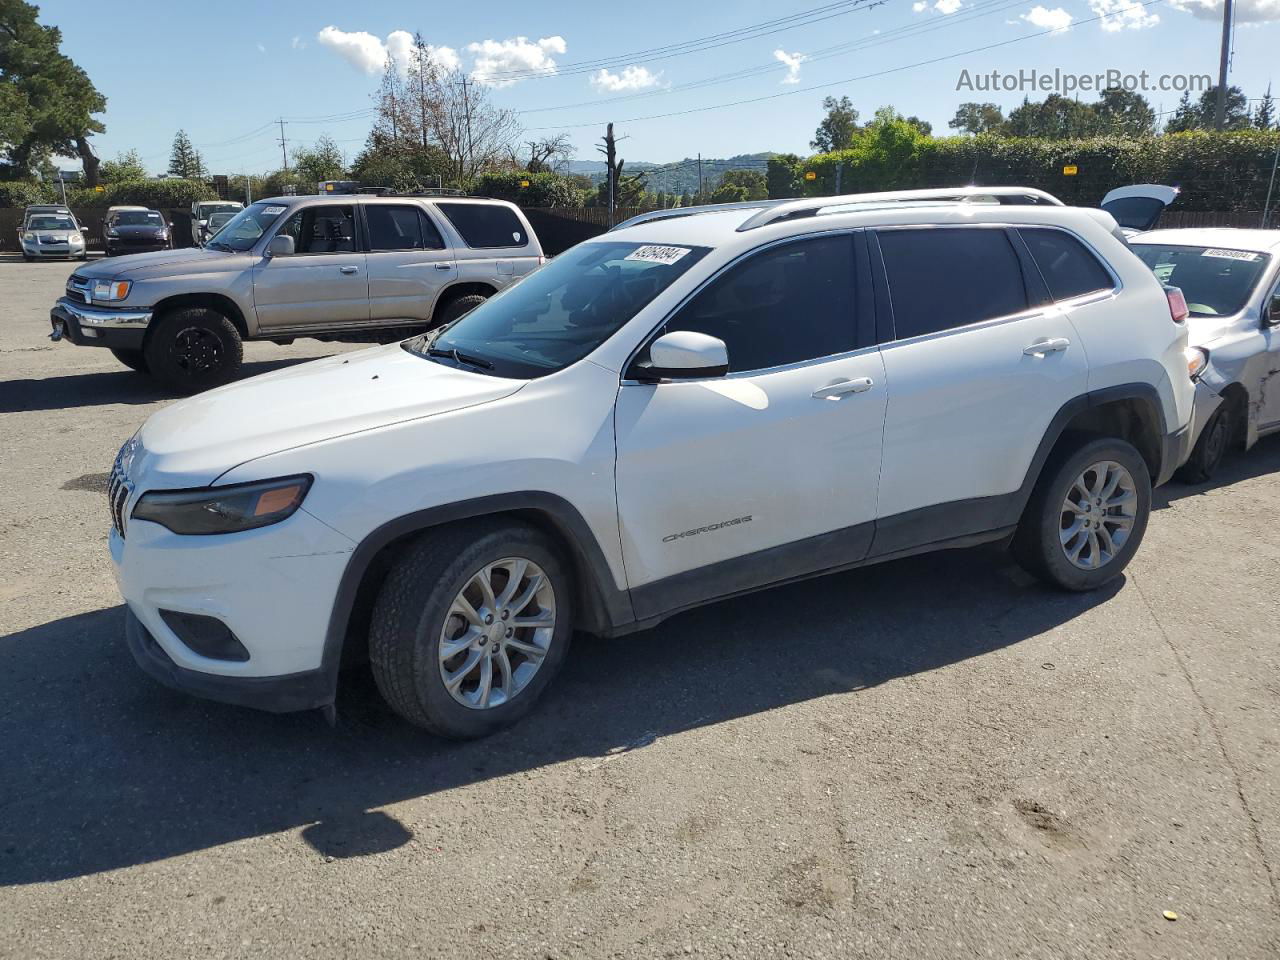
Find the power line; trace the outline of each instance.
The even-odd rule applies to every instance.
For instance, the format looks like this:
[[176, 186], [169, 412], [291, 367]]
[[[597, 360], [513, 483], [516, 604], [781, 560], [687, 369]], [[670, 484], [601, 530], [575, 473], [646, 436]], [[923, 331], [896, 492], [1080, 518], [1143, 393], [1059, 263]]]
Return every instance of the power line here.
[[[670, 118], [774, 100], [892, 74], [1014, 44], [1060, 32], [1060, 28], [1051, 28], [1036, 33], [1010, 39], [852, 77], [766, 95], [664, 113], [630, 118], [613, 123], [628, 123]], [[598, 127], [603, 121], [529, 128], [527, 132]], [[1072, 21], [1071, 27], [1100, 21], [1113, 14], [1104, 14]], [[1165, 2], [1165, 0], [1146, 0], [1138, 5], [1143, 8]]]

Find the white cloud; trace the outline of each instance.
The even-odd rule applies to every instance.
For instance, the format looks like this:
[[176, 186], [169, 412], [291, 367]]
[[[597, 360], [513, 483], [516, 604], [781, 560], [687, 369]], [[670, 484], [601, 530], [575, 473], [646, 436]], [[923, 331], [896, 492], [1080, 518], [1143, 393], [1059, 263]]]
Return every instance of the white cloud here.
[[913, 3], [912, 8], [913, 12], [920, 13], [926, 11], [929, 5], [925, 0], [918, 0], [918, 2]]
[[259, 41], [256, 45], [257, 50], [261, 53], [265, 53], [266, 49], [264, 45]]
[[1031, 25], [1041, 29], [1048, 29], [1058, 32], [1065, 31], [1070, 25], [1073, 19], [1070, 13], [1060, 7], [1051, 10], [1041, 6], [1037, 5], [1025, 14], [1020, 15], [1020, 19]]
[[963, 5], [961, 0], [937, 0], [933, 7], [936, 11], [945, 15], [949, 15], [958, 11]]
[[[388, 57], [393, 58], [402, 74], [407, 72], [414, 43], [413, 35], [403, 30], [396, 30], [389, 33], [384, 41], [365, 31], [347, 32], [330, 25], [322, 29], [316, 36], [317, 42], [335, 52], [358, 70], [370, 75], [376, 75], [382, 72]], [[460, 59], [456, 50], [446, 46], [427, 45], [427, 49], [437, 65], [446, 72], [460, 68]], [[307, 44], [294, 37], [294, 47], [299, 50]]]
[[[1233, 15], [1237, 23], [1257, 23], [1280, 20], [1280, 0], [1236, 0]], [[1220, 22], [1222, 18], [1223, 0], [1169, 0], [1170, 5], [1183, 12], [1190, 12], [1197, 18]]]
[[787, 66], [787, 73], [780, 83], [785, 84], [798, 84], [801, 65], [808, 57], [799, 52], [789, 53], [782, 49], [777, 49], [772, 53], [775, 59]]
[[1103, 18], [1100, 22], [1101, 28], [1107, 32], [1116, 32], [1128, 29], [1138, 30], [1158, 25], [1160, 17], [1151, 12], [1137, 0], [1089, 0], [1089, 5], [1094, 14]]
[[307, 47], [307, 42], [300, 37], [295, 37], [289, 41], [289, 46], [296, 50], [305, 50]]
[[475, 55], [472, 75], [477, 82], [495, 86], [507, 86], [530, 75], [550, 75], [556, 73], [556, 65], [552, 55], [565, 54], [567, 47], [564, 38], [559, 36], [544, 37], [533, 42], [522, 36], [503, 41], [487, 40], [469, 44], [467, 50]]
[[590, 84], [598, 90], [612, 92], [643, 89], [658, 85], [661, 75], [652, 73], [645, 67], [632, 65], [615, 74], [604, 68], [589, 77]]

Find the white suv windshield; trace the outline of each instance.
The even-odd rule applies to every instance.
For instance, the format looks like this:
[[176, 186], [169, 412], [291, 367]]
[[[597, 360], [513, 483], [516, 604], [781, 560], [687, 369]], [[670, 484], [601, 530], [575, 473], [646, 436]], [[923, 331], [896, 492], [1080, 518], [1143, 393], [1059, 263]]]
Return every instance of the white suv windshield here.
[[458, 366], [482, 369], [498, 375], [525, 379], [543, 376], [570, 365], [590, 353], [708, 252], [707, 248], [618, 242], [592, 242], [575, 247], [442, 329], [405, 342], [405, 350]]

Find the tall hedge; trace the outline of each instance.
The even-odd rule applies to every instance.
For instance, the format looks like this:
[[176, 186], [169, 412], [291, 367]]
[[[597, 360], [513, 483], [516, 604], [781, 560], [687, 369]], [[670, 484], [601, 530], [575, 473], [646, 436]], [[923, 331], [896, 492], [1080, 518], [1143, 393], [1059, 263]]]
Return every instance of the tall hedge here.
[[576, 206], [583, 204], [583, 192], [578, 189], [565, 177], [549, 172], [531, 174], [526, 172], [493, 172], [481, 174], [473, 183], [470, 192], [476, 195], [505, 200], [528, 206], [547, 207]]
[[[104, 207], [115, 205], [137, 205], [158, 208], [176, 208], [188, 206], [195, 200], [217, 199], [217, 193], [203, 181], [172, 179], [151, 180], [146, 179], [109, 184], [101, 191], [79, 188], [67, 189], [67, 200], [72, 209]], [[54, 184], [25, 181], [0, 182], [0, 207], [19, 207], [35, 203], [49, 203], [62, 202], [61, 190]]]
[[[821, 196], [836, 193], [836, 165], [841, 165], [841, 193], [977, 184], [1033, 186], [1050, 192], [1069, 203], [1095, 206], [1109, 189], [1126, 184], [1149, 182], [1180, 186], [1179, 210], [1260, 212], [1265, 201], [1280, 138], [1280, 131], [1190, 132], [1147, 138], [1104, 137], [1072, 140], [1005, 138], [991, 136], [934, 138], [909, 136], [896, 127], [882, 132], [874, 141], [861, 140], [850, 150], [812, 156], [796, 163], [796, 174], [806, 196]], [[1280, 177], [1271, 204], [1280, 204]], [[1077, 175], [1064, 175], [1063, 167], [1076, 166]], [[811, 181], [802, 178], [809, 170], [817, 176]]]

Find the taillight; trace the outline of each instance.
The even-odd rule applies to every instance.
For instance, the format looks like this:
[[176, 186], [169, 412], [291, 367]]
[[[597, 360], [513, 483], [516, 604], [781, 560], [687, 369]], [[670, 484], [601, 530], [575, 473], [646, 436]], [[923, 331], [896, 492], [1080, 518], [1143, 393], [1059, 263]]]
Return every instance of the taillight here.
[[1165, 290], [1172, 320], [1176, 323], [1183, 324], [1190, 313], [1183, 293], [1180, 288], [1172, 286], [1165, 286]]

